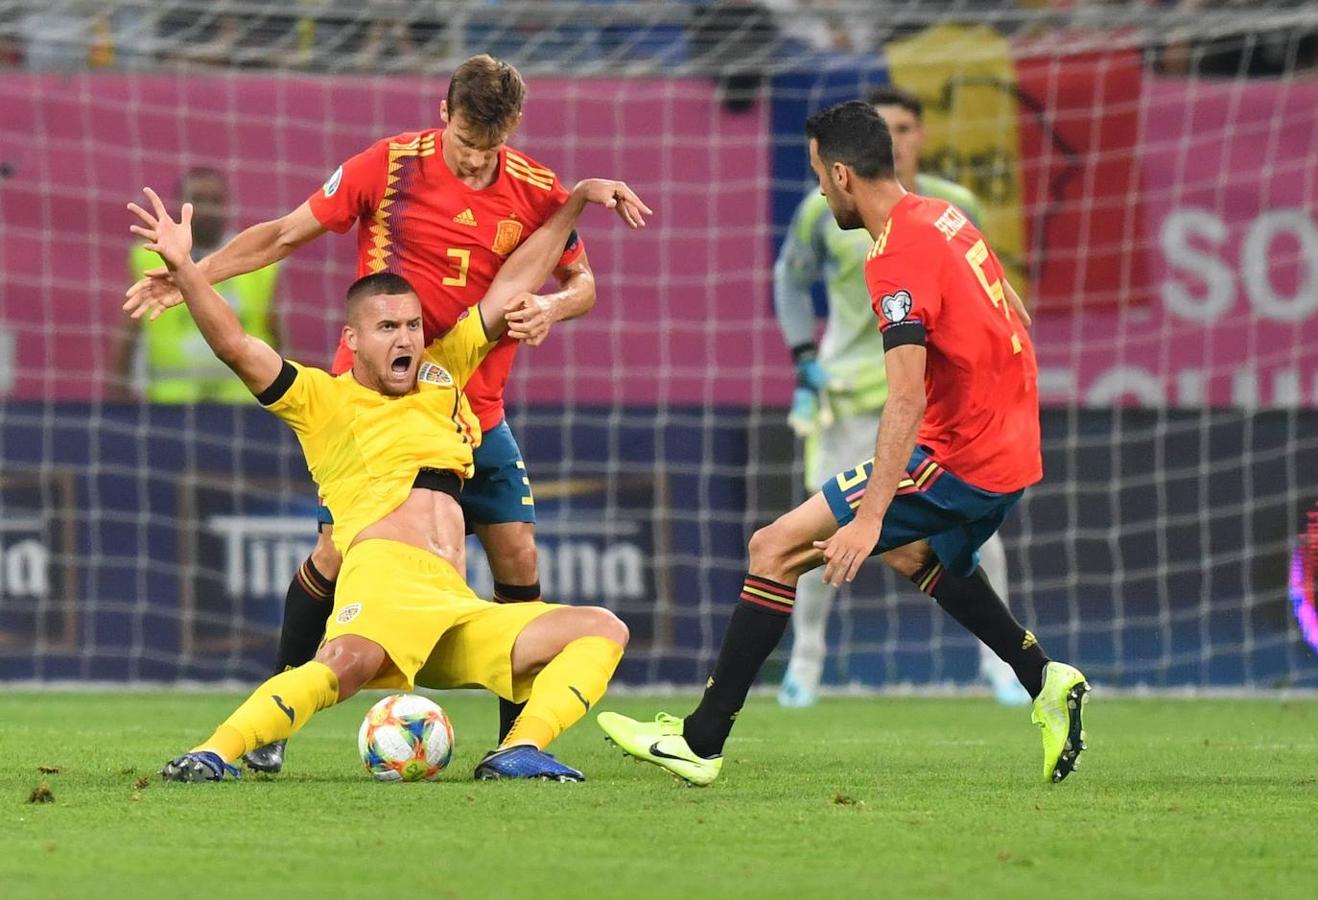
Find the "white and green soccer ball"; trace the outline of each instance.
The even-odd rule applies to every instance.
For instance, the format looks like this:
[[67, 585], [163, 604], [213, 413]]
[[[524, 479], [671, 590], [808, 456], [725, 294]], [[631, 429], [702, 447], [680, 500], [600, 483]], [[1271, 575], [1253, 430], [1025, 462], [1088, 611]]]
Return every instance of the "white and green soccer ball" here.
[[358, 734], [358, 749], [363, 762], [374, 779], [381, 781], [411, 781], [434, 780], [451, 760], [454, 741], [452, 726], [442, 708], [425, 697], [408, 694], [395, 694], [380, 700], [367, 712]]

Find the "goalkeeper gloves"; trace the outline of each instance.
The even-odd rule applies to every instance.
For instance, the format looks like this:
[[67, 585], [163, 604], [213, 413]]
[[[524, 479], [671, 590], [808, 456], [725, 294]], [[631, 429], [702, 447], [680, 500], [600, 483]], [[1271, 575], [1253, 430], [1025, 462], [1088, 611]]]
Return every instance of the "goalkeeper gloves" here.
[[788, 422], [797, 437], [807, 438], [818, 427], [827, 427], [832, 421], [832, 415], [827, 402], [826, 393], [830, 383], [829, 377], [817, 360], [815, 346], [808, 344], [793, 348], [792, 352], [796, 367], [796, 382]]

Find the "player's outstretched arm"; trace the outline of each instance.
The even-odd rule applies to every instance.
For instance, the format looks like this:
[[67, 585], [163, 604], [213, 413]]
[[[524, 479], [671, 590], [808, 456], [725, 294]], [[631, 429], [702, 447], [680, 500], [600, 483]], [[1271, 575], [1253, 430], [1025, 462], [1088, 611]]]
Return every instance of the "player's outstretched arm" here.
[[134, 202], [127, 205], [141, 222], [130, 226], [131, 231], [146, 240], [146, 247], [161, 256], [199, 330], [218, 358], [232, 369], [255, 395], [272, 385], [282, 369], [283, 361], [279, 354], [264, 342], [247, 334], [232, 308], [213, 288], [207, 277], [191, 259], [192, 237], [191, 227], [192, 204], [184, 204], [178, 223], [171, 218], [157, 194], [148, 187], [144, 191], [152, 208], [150, 213]]
[[554, 270], [562, 254], [562, 249], [586, 206], [592, 202], [617, 211], [622, 219], [633, 229], [645, 226], [645, 216], [654, 214], [624, 182], [604, 179], [585, 179], [574, 187], [566, 203], [548, 220], [533, 232], [503, 264], [479, 306], [488, 336], [495, 337], [504, 333], [506, 312], [525, 302], [525, 295], [540, 287]]
[[[311, 211], [309, 202], [304, 202], [300, 207], [280, 218], [256, 224], [242, 231], [221, 248], [198, 262], [198, 266], [210, 284], [216, 284], [229, 278], [258, 270], [285, 258], [297, 248], [323, 234], [327, 231]], [[142, 277], [128, 289], [123, 309], [136, 319], [145, 315], [153, 321], [165, 310], [184, 301], [172, 272], [166, 266], [146, 270]]]

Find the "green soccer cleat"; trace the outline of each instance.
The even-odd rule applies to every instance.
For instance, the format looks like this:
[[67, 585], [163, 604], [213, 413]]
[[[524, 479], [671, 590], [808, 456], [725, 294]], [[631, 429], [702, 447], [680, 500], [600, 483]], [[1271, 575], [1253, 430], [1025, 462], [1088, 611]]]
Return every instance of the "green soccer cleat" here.
[[1042, 729], [1044, 759], [1043, 776], [1045, 781], [1054, 783], [1062, 781], [1077, 767], [1080, 753], [1087, 749], [1082, 722], [1082, 713], [1090, 688], [1080, 670], [1066, 664], [1049, 661], [1045, 666], [1042, 690], [1034, 700], [1031, 720]]
[[693, 785], [708, 786], [719, 776], [723, 760], [721, 756], [706, 758], [697, 755], [691, 750], [683, 736], [683, 720], [661, 712], [653, 722], [640, 722], [616, 713], [602, 712], [597, 717], [597, 722], [610, 741], [634, 758], [657, 765]]

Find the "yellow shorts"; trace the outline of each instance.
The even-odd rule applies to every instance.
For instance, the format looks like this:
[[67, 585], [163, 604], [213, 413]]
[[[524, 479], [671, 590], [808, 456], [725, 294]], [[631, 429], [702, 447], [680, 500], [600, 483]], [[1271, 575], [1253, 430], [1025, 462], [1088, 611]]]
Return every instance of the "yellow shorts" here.
[[346, 635], [360, 636], [381, 645], [389, 659], [382, 671], [364, 687], [411, 691], [416, 684], [434, 688], [484, 687], [505, 698], [521, 702], [529, 692], [530, 679], [513, 679], [510, 655], [518, 635], [530, 622], [560, 606], [538, 602], [496, 604], [477, 597], [452, 565], [431, 553], [400, 542], [372, 539], [353, 546], [346, 555], [336, 586], [335, 606], [327, 623], [325, 642]]

